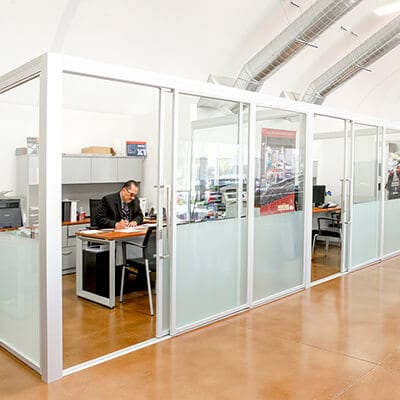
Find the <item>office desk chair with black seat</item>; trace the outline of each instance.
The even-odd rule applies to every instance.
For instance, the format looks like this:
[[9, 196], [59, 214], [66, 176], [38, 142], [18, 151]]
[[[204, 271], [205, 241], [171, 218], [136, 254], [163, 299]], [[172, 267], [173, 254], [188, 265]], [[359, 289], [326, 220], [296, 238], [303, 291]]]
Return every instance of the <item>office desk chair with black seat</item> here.
[[95, 217], [97, 213], [97, 209], [99, 204], [101, 200], [99, 199], [89, 199], [89, 203], [90, 219], [90, 228], [93, 229], [97, 229], [97, 227], [95, 221]]
[[325, 257], [327, 256], [330, 242], [334, 242], [339, 244], [339, 246], [341, 245], [342, 231], [341, 226], [341, 222], [336, 218], [321, 217], [317, 219], [318, 225], [318, 230], [313, 236], [312, 251], [312, 255], [314, 252], [315, 244], [317, 240], [325, 242]]
[[[142, 243], [128, 242], [122, 242], [123, 260], [120, 293], [120, 302], [123, 302], [123, 292], [125, 276], [125, 273], [136, 275], [138, 275], [140, 269], [145, 269], [149, 301], [150, 309], [150, 313], [153, 317], [154, 314], [152, 297], [150, 276], [150, 272], [156, 272], [156, 261], [155, 257], [156, 251], [156, 227], [148, 227]], [[142, 249], [142, 257], [134, 258], [127, 258], [127, 245], [131, 245]]]

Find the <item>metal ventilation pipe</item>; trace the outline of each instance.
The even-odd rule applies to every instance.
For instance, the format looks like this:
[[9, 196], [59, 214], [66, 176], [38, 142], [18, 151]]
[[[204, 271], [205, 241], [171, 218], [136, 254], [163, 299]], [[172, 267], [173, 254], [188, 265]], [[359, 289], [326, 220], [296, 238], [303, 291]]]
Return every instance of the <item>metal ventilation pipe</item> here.
[[273, 40], [244, 65], [235, 82], [234, 87], [248, 90], [257, 91], [260, 89], [265, 79], [278, 69], [301, 49], [308, 44], [329, 27], [361, 2], [361, 0], [318, 0], [303, 13]]
[[[318, 0], [311, 6], [283, 31], [243, 66], [241, 71], [235, 81], [232, 87], [248, 90], [255, 91], [259, 91], [267, 77], [278, 70], [282, 66], [292, 57], [305, 46], [309, 44], [319, 35], [348, 12], [360, 3], [363, 0]], [[198, 105], [203, 107], [224, 108], [228, 110], [231, 106], [227, 106], [225, 102], [210, 99], [200, 98]]]
[[335, 90], [362, 70], [386, 54], [395, 47], [400, 44], [400, 16], [398, 16], [355, 49], [312, 82], [307, 89], [301, 101], [317, 104], [322, 104], [328, 94]]

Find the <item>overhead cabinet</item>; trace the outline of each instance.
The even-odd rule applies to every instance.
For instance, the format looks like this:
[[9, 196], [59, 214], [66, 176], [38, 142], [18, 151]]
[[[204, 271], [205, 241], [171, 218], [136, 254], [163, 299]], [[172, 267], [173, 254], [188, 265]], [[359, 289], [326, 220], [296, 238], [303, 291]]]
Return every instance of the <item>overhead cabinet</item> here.
[[71, 157], [62, 157], [62, 183], [64, 184], [91, 183], [91, 158], [87, 157]]
[[124, 182], [130, 179], [142, 181], [142, 158], [125, 157], [77, 156], [63, 156], [62, 160], [63, 164], [62, 173], [62, 184], [89, 183], [105, 183]]
[[[136, 180], [140, 182], [142, 179], [142, 158], [136, 157], [84, 156], [78, 155], [62, 155], [62, 184], [69, 184], [106, 183], [124, 182], [130, 179]], [[19, 173], [20, 177], [19, 181], [23, 186], [27, 185], [37, 185], [39, 182], [39, 170], [38, 155], [22, 155], [18, 157]]]

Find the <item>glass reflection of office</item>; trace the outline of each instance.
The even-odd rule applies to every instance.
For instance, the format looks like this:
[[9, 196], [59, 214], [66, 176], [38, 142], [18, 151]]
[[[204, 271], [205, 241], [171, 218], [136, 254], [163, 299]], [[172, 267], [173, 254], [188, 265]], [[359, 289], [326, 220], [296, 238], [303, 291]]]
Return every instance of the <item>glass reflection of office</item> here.
[[[227, 117], [224, 112], [214, 111], [211, 118], [209, 110], [198, 107], [196, 119], [191, 122], [191, 136], [187, 154], [190, 160], [186, 160], [186, 165], [190, 165], [190, 174], [178, 180], [177, 216], [179, 221], [190, 222], [202, 222], [233, 218], [237, 217], [239, 211], [243, 217], [247, 212], [247, 161], [243, 164], [240, 160], [247, 160], [247, 138], [244, 144], [241, 140], [239, 129], [247, 130], [247, 122], [243, 122], [243, 128], [239, 127], [239, 114], [231, 114]], [[243, 119], [247, 121], [247, 108], [243, 107]], [[231, 132], [235, 132], [233, 137]]]

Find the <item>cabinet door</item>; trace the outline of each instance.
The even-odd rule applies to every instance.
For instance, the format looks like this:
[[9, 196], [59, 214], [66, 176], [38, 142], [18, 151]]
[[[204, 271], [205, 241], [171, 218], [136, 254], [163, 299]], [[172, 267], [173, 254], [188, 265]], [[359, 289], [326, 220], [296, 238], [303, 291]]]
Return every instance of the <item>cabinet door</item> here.
[[91, 183], [91, 158], [87, 157], [62, 157], [62, 184], [85, 183]]
[[67, 246], [76, 246], [76, 232], [86, 229], [89, 225], [87, 224], [78, 224], [76, 225], [70, 225], [66, 228], [68, 228], [67, 233]]
[[74, 272], [75, 271], [76, 261], [76, 249], [75, 245], [70, 247], [66, 247], [62, 248], [62, 274]]
[[142, 180], [142, 164], [143, 158], [126, 157], [128, 158], [118, 158], [118, 182], [125, 182], [132, 179], [141, 182]]
[[67, 226], [63, 226], [62, 229], [62, 247], [66, 247], [68, 242], [68, 228]]
[[107, 157], [93, 157], [91, 161], [92, 163], [92, 172], [91, 183], [108, 183], [117, 182], [117, 161], [115, 158]]

